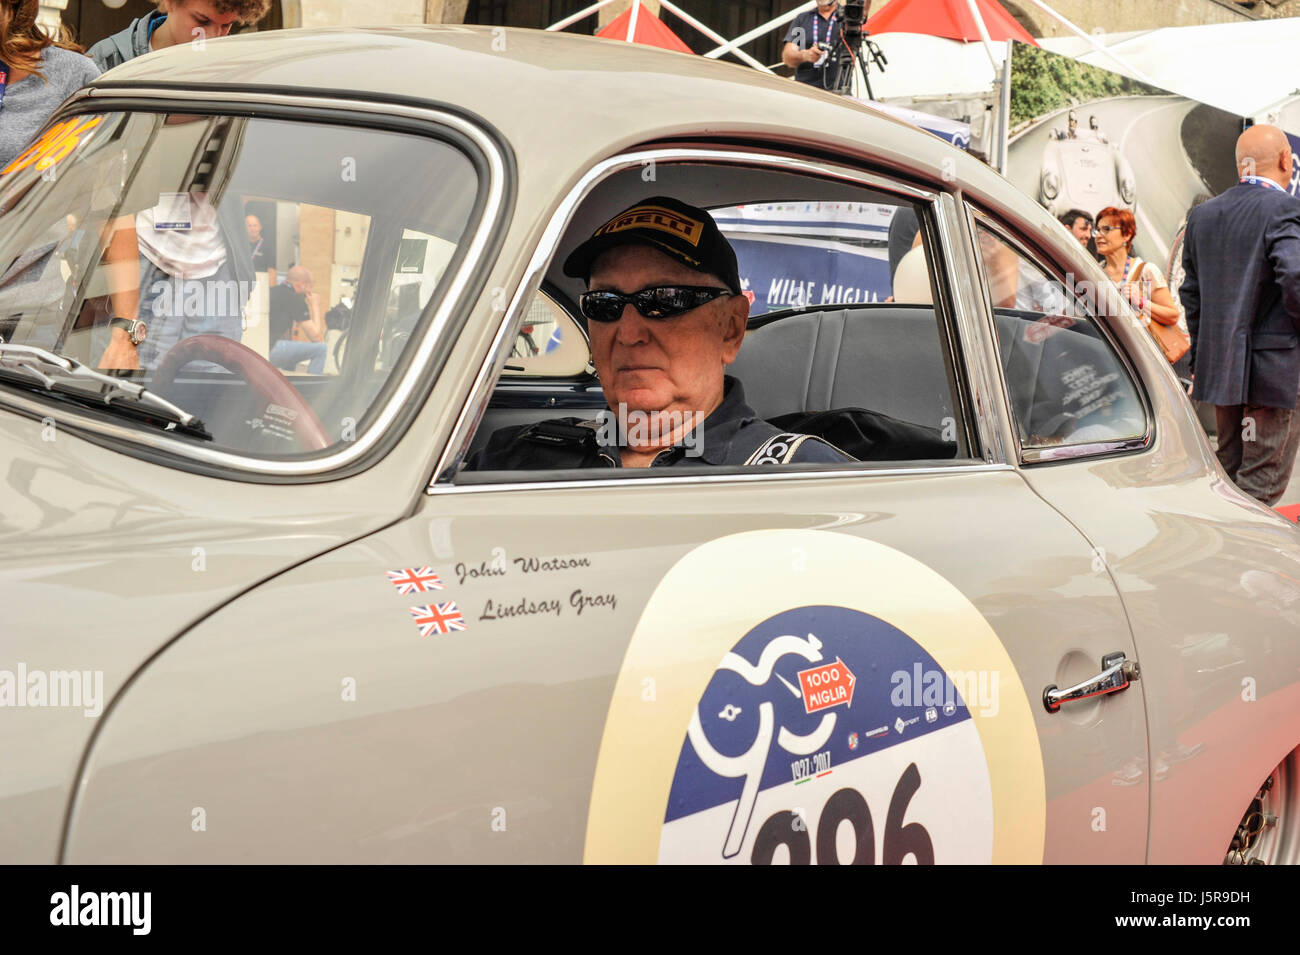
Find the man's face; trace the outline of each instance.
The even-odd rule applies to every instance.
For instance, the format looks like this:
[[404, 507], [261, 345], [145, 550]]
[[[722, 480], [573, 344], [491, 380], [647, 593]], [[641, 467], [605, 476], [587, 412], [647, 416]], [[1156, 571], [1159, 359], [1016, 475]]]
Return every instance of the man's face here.
[[[734, 361], [745, 332], [749, 302], [742, 296], [724, 296], [681, 315], [659, 320], [647, 319], [628, 303], [617, 323], [589, 322], [593, 360], [608, 404], [613, 411], [625, 403], [629, 411], [695, 411], [706, 415], [722, 401], [724, 365]], [[721, 287], [725, 284], [713, 276], [698, 272], [647, 246], [632, 245], [607, 250], [594, 261], [588, 285], [591, 290], [630, 293], [659, 286], [674, 285]]]
[[248, 215], [245, 221], [247, 234], [250, 242], [256, 242], [261, 236], [262, 227], [259, 219], [253, 215]]
[[1081, 245], [1086, 247], [1091, 233], [1092, 223], [1087, 219], [1081, 216], [1075, 218], [1074, 222], [1071, 228], [1071, 232]]
[[296, 278], [290, 277], [289, 283], [296, 293], [300, 295], [304, 294], [312, 289], [312, 282], [309, 278], [297, 277]]
[[219, 13], [211, 0], [172, 0], [163, 8], [168, 16], [162, 27], [167, 28], [175, 43], [188, 43], [200, 38], [213, 39], [228, 35], [237, 19], [237, 13]]
[[824, 0], [818, 0], [818, 11], [821, 16], [828, 17], [838, 5], [838, 0], [831, 0], [831, 2], [824, 2]]

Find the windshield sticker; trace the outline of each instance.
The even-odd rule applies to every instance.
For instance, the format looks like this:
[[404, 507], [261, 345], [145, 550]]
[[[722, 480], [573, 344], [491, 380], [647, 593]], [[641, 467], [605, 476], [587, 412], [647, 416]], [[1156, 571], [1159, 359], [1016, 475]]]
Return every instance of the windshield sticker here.
[[189, 192], [160, 193], [158, 203], [151, 211], [154, 231], [189, 231], [192, 227], [192, 221], [190, 197]]
[[39, 171], [43, 171], [68, 156], [83, 143], [89, 139], [90, 132], [103, 121], [103, 117], [93, 117], [67, 120], [52, 127], [20, 154], [0, 172], [0, 176], [11, 174], [33, 165]]
[[[586, 862], [754, 864], [904, 864], [1042, 862], [1047, 806], [1041, 756], [1030, 703], [1006, 651], [984, 617], [952, 584], [913, 558], [877, 543], [832, 531], [755, 531], [708, 542], [686, 555], [661, 579], [633, 634], [612, 697], [593, 783], [584, 856]], [[709, 607], [708, 614], [682, 628], [682, 607]], [[718, 587], [718, 566], [735, 585]]]
[[272, 403], [267, 405], [261, 415], [245, 422], [251, 429], [264, 435], [288, 442], [297, 442], [297, 434], [294, 424], [299, 414], [296, 410]]

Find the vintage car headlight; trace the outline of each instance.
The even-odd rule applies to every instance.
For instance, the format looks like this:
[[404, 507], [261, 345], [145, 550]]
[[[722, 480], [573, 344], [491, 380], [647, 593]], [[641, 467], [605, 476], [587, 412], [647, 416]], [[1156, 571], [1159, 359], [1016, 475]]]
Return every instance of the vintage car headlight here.
[[1131, 205], [1135, 199], [1136, 189], [1135, 181], [1131, 175], [1127, 174], [1121, 174], [1119, 184], [1119, 190], [1122, 198], [1125, 203]]
[[1047, 169], [1043, 171], [1041, 182], [1042, 194], [1049, 199], [1053, 199], [1058, 195], [1060, 188], [1060, 180], [1058, 175], [1053, 169]]
[[1115, 156], [1115, 164], [1118, 189], [1123, 202], [1128, 206], [1132, 206], [1136, 197], [1136, 182], [1134, 174], [1128, 163], [1117, 150]]

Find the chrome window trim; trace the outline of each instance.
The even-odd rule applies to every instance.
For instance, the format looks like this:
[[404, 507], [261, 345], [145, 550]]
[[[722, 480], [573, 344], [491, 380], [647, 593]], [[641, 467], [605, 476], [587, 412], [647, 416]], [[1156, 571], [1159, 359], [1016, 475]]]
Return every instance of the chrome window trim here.
[[583, 479], [548, 481], [524, 481], [494, 484], [453, 485], [443, 484], [429, 487], [425, 493], [432, 495], [486, 493], [583, 488], [615, 488], [634, 489], [647, 486], [680, 485], [705, 485], [735, 483], [795, 481], [860, 478], [942, 476], [961, 474], [998, 472], [1015, 473], [1015, 468], [1011, 464], [974, 463], [945, 466], [885, 468], [865, 467], [858, 469], [837, 468], [832, 470], [812, 469], [806, 471], [773, 473], [758, 467], [747, 472], [720, 475], [697, 469], [674, 476], [640, 476], [617, 479]]
[[[1020, 430], [1011, 401], [995, 325], [987, 277], [981, 261], [979, 275], [985, 319], [997, 365], [1000, 395], [1010, 428], [1010, 434], [1016, 453], [1016, 458], [1022, 465], [1089, 458], [1118, 453], [1128, 453], [1150, 449], [1155, 443], [1155, 414], [1144, 381], [1107, 324], [1113, 316], [1104, 316], [1089, 308], [1087, 312], [1131, 381], [1142, 405], [1146, 426], [1143, 435], [1106, 442], [1025, 448], [1020, 438]], [[1008, 228], [967, 201], [966, 212], [976, 258], [979, 261], [976, 229], [981, 226], [996, 234], [1050, 278], [1058, 282], [1077, 303], [1081, 300], [1075, 290], [1061, 277], [1052, 260], [1029, 250]]]
[[152, 101], [182, 109], [195, 101], [323, 109], [388, 116], [399, 116], [453, 129], [473, 142], [487, 162], [490, 180], [484, 184], [486, 198], [482, 216], [468, 239], [462, 265], [446, 286], [442, 302], [389, 400], [364, 432], [330, 455], [298, 461], [276, 461], [202, 447], [147, 430], [108, 424], [76, 413], [57, 404], [34, 401], [0, 389], [0, 403], [38, 411], [73, 428], [140, 445], [210, 465], [269, 477], [299, 477], [323, 474], [346, 466], [373, 450], [427, 373], [431, 357], [455, 310], [461, 306], [467, 284], [501, 216], [506, 190], [505, 159], [490, 136], [463, 117], [440, 109], [304, 95], [191, 90], [182, 92], [160, 88], [100, 89], [87, 87], [69, 99], [54, 119], [60, 118], [73, 105], [87, 98], [127, 98]]
[[[979, 276], [973, 273], [970, 257], [958, 254], [957, 239], [966, 244], [959, 225], [960, 213], [954, 198], [946, 193], [940, 196], [934, 207], [943, 257], [946, 263], [950, 289], [950, 305], [957, 328], [959, 357], [965, 368], [974, 406], [971, 410], [987, 463], [999, 463], [1008, 461], [1003, 424], [1007, 424], [1014, 439], [1015, 424], [1009, 417], [1002, 421], [1002, 409], [1011, 410], [996, 398], [1001, 385], [986, 360], [989, 332], [981, 322], [981, 309], [958, 292], [962, 288], [979, 288]], [[993, 355], [997, 354], [995, 333], [992, 337]]]
[[[941, 217], [938, 207], [941, 194], [866, 171], [802, 158], [732, 149], [678, 148], [651, 148], [623, 154], [601, 161], [586, 172], [558, 204], [537, 245], [482, 364], [425, 490], [431, 494], [450, 485], [456, 469], [467, 455], [474, 434], [489, 404], [493, 382], [500, 376], [509, 353], [510, 334], [541, 285], [542, 280], [576, 209], [599, 183], [619, 172], [651, 163], [723, 163], [733, 165], [750, 165], [844, 181], [856, 186], [864, 186], [929, 204], [934, 209], [945, 259], [952, 260], [950, 224], [955, 209]], [[985, 445], [996, 449], [997, 463], [1005, 460], [1000, 439]], [[579, 481], [566, 483], [592, 487], [593, 481]], [[768, 474], [764, 478], [769, 480], [785, 476]], [[677, 477], [670, 480], [694, 480], [688, 477]], [[544, 486], [553, 487], [558, 484], [547, 482]], [[977, 423], [984, 417], [976, 414]]]

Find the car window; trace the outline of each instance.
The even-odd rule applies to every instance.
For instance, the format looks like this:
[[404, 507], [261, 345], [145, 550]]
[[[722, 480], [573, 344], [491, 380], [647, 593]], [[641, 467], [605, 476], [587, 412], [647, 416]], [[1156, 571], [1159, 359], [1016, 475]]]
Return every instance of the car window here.
[[[257, 197], [245, 197], [243, 221], [255, 277], [242, 307], [239, 341], [289, 376], [310, 375], [315, 351], [310, 346], [297, 352], [275, 344], [281, 341], [325, 344], [324, 358], [316, 373], [338, 376], [371, 219], [368, 215], [316, 205]], [[145, 289], [141, 304], [145, 322], [156, 325], [177, 310], [177, 297], [186, 285], [164, 278], [164, 273], [154, 270], [150, 276], [161, 294]], [[284, 305], [294, 281], [311, 284], [293, 297], [318, 309], [324, 327], [308, 330], [302, 322], [294, 323]], [[95, 325], [84, 308], [69, 339], [73, 341]], [[222, 287], [214, 277], [204, 287], [216, 296]], [[208, 314], [217, 314], [218, 304], [203, 303]], [[137, 240], [145, 225], [136, 217]], [[102, 311], [112, 303], [102, 298], [98, 303]], [[230, 307], [239, 300], [237, 283]], [[300, 262], [306, 278], [298, 272]], [[182, 294], [179, 309], [185, 309]]]
[[518, 326], [503, 376], [508, 379], [553, 378], [572, 378], [589, 374], [590, 351], [585, 334], [575, 320], [546, 291], [539, 291]]
[[[142, 385], [203, 424], [173, 431], [201, 446], [256, 457], [298, 455], [353, 441], [377, 411], [377, 399], [393, 386], [417, 329], [469, 227], [479, 184], [470, 157], [449, 143], [410, 135], [267, 118], [147, 113], [115, 113], [75, 119], [58, 140], [23, 155], [0, 178], [0, 335], [6, 343], [33, 346]], [[36, 387], [33, 375], [0, 374], [0, 387]], [[148, 430], [160, 423], [129, 414], [127, 423]], [[62, 381], [49, 391], [76, 394], [80, 385]], [[0, 371], [21, 372], [12, 361], [0, 363]]]
[[753, 316], [784, 309], [830, 304], [902, 303], [931, 304], [931, 283], [916, 210], [909, 204], [892, 201], [829, 201], [809, 199], [742, 205], [710, 210], [735, 249]]
[[403, 228], [390, 288], [385, 301], [379, 353], [376, 357], [376, 371], [395, 368], [420, 316], [430, 300], [456, 248], [454, 241], [414, 229]]
[[[947, 286], [936, 280], [935, 223], [927, 205], [878, 189], [824, 181], [780, 170], [721, 173], [696, 166], [659, 165], [654, 192], [708, 210], [737, 256], [739, 288], [750, 317], [736, 360], [724, 369], [756, 416], [782, 432], [812, 435], [848, 454], [852, 462], [969, 461], [972, 441], [961, 410], [947, 303], [935, 290]], [[563, 308], [552, 326], [546, 324], [556, 300], [539, 294], [528, 313], [518, 317], [502, 375], [466, 451], [467, 476], [480, 471], [545, 469], [553, 454], [529, 452], [532, 446], [561, 445], [582, 433], [566, 431], [620, 412], [601, 372], [636, 362], [615, 356], [608, 340], [618, 323], [584, 326], [597, 378], [585, 375], [571, 385], [543, 386], [538, 377], [554, 327], [567, 342]], [[648, 201], [645, 181], [629, 177], [607, 181], [577, 208], [545, 276], [575, 310], [586, 284], [561, 273], [568, 252], [623, 210]], [[747, 456], [728, 447], [728, 463], [744, 464]], [[637, 216], [664, 214], [647, 205], [637, 208]], [[573, 370], [589, 352], [575, 350]], [[667, 348], [650, 365], [669, 360]], [[817, 466], [843, 467], [841, 458]], [[673, 469], [659, 474], [688, 474], [690, 469]]]
[[1143, 438], [1147, 431], [1146, 414], [1136, 386], [1088, 306], [1017, 245], [984, 222], [977, 223], [976, 232], [986, 290], [993, 313], [1007, 390], [1022, 447], [1030, 452], [1070, 446], [1105, 445], [1105, 450]]

